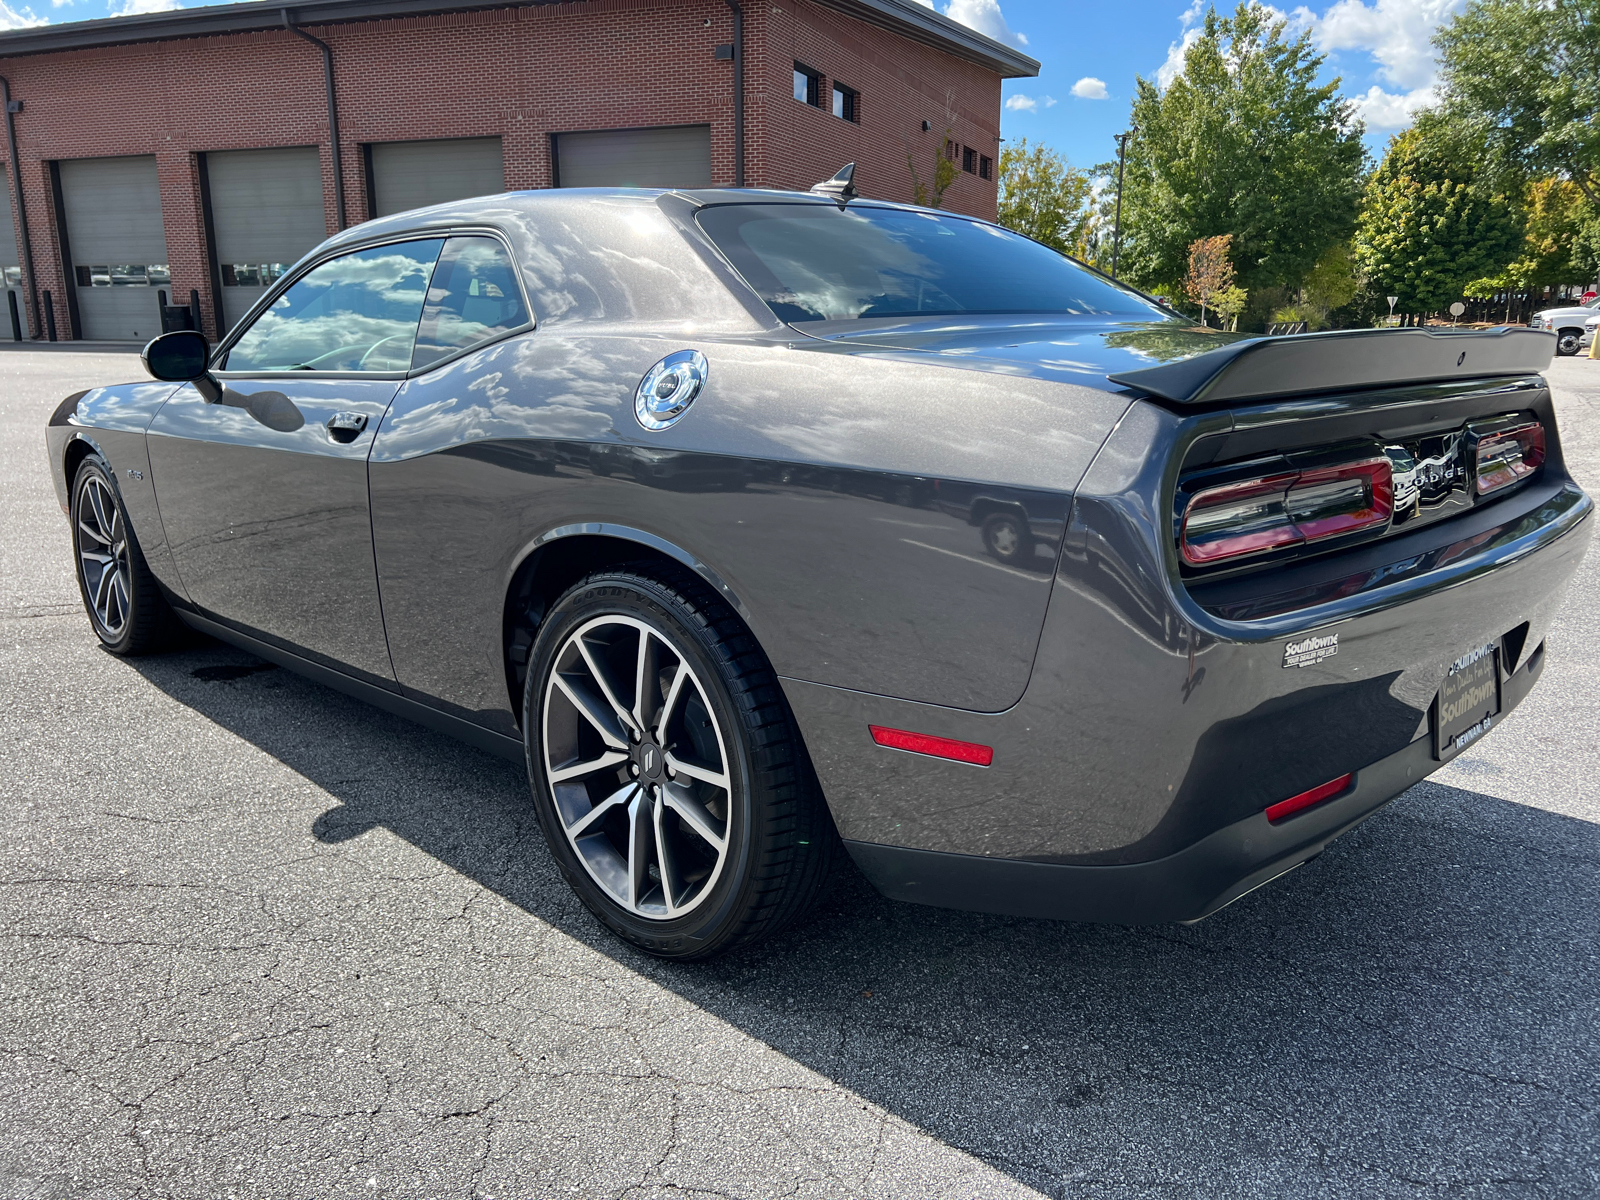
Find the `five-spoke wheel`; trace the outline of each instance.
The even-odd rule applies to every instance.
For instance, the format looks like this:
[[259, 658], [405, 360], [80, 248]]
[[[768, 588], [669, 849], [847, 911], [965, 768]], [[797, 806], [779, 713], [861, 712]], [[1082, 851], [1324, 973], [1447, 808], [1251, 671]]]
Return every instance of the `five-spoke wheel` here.
[[86, 472], [80, 482], [74, 532], [80, 573], [89, 610], [103, 639], [114, 642], [122, 636], [130, 614], [132, 591], [127, 530], [116, 499], [104, 478], [97, 472]]
[[543, 759], [565, 836], [591, 877], [615, 902], [641, 917], [663, 919], [687, 913], [705, 900], [727, 861], [731, 786], [725, 740], [706, 697], [706, 687], [672, 638], [635, 617], [609, 615], [593, 618], [568, 635], [549, 674], [544, 701]]
[[530, 776], [546, 840], [573, 889], [611, 929], [651, 953], [678, 958], [705, 957], [771, 934], [792, 921], [816, 899], [839, 844], [777, 679], [748, 631], [716, 593], [690, 572], [663, 563], [591, 574], [560, 597], [541, 621], [529, 661], [523, 712]]
[[81, 461], [72, 480], [71, 524], [80, 592], [96, 635], [107, 648], [117, 654], [139, 654], [169, 646], [180, 628], [146, 563], [105, 459], [91, 453]]

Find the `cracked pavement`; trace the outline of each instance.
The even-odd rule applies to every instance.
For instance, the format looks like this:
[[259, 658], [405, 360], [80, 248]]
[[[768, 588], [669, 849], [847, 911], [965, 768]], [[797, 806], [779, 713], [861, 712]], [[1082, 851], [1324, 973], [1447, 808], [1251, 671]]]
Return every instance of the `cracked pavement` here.
[[[77, 388], [138, 377], [133, 355], [0, 349], [0, 792], [6, 825], [0, 876], [0, 1195], [11, 1198], [230, 1197], [763, 1197], [1218, 1196], [1591, 1197], [1600, 1192], [1600, 704], [1596, 555], [1584, 565], [1554, 632], [1545, 680], [1507, 724], [1308, 865], [1197, 926], [1130, 930], [1034, 922], [889, 904], [847, 873], [816, 920], [776, 944], [708, 965], [666, 966], [608, 937], [567, 891], [542, 847], [519, 769], [214, 643], [144, 660], [121, 661], [99, 650], [76, 597], [68, 533], [45, 469], [42, 425], [59, 398]], [[1600, 492], [1600, 363], [1560, 359], [1550, 370], [1573, 473]]]

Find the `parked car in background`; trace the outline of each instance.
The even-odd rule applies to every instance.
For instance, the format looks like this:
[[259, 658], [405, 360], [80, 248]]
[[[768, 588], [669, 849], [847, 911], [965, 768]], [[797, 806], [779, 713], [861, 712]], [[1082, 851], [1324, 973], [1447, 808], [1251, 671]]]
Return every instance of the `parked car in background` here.
[[1545, 309], [1535, 313], [1528, 323], [1530, 328], [1551, 331], [1557, 334], [1557, 355], [1568, 356], [1577, 354], [1583, 342], [1585, 322], [1590, 318], [1600, 314], [1600, 296], [1574, 305]]
[[1195, 921], [1304, 862], [1502, 721], [1541, 676], [1550, 623], [1593, 530], [1592, 503], [1567, 473], [1545, 380], [1556, 338], [1524, 328], [1373, 330], [1255, 339], [1208, 330], [996, 223], [859, 197], [837, 179], [815, 194], [744, 190], [547, 190], [481, 198], [372, 220], [329, 239], [272, 285], [217, 349], [189, 330], [147, 345], [149, 379], [70, 395], [48, 422], [48, 453], [91, 629], [112, 654], [152, 652], [183, 624], [525, 764], [549, 852], [583, 902], [616, 934], [655, 955], [699, 959], [773, 934], [805, 912], [843, 851], [891, 898], [1002, 914], [1127, 923]]

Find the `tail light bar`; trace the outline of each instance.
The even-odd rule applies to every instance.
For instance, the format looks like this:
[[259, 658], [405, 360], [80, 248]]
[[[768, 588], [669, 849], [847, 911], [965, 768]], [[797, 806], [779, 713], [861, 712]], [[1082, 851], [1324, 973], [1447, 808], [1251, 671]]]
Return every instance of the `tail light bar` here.
[[1199, 490], [1190, 498], [1182, 516], [1179, 541], [1182, 558], [1190, 566], [1207, 566], [1288, 546], [1302, 545], [1384, 525], [1391, 521], [1394, 505], [1393, 469], [1388, 457], [1376, 457], [1343, 464], [1287, 471]]
[[1545, 432], [1540, 421], [1531, 421], [1481, 437], [1475, 445], [1475, 489], [1478, 496], [1487, 495], [1515, 483], [1533, 473], [1545, 460]]

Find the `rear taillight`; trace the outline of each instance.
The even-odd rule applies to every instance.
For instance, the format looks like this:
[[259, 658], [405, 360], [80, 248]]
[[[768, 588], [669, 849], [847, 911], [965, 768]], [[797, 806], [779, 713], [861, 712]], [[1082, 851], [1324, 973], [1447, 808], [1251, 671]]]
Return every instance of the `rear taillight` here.
[[1541, 423], [1535, 421], [1513, 427], [1481, 438], [1476, 445], [1475, 483], [1477, 495], [1485, 495], [1510, 485], [1531, 474], [1543, 463], [1545, 456], [1545, 434]]
[[1391, 462], [1384, 457], [1340, 465], [1286, 472], [1196, 491], [1184, 511], [1179, 541], [1183, 561], [1193, 566], [1205, 566], [1278, 548], [1309, 543], [1386, 524], [1393, 514], [1393, 480]]

